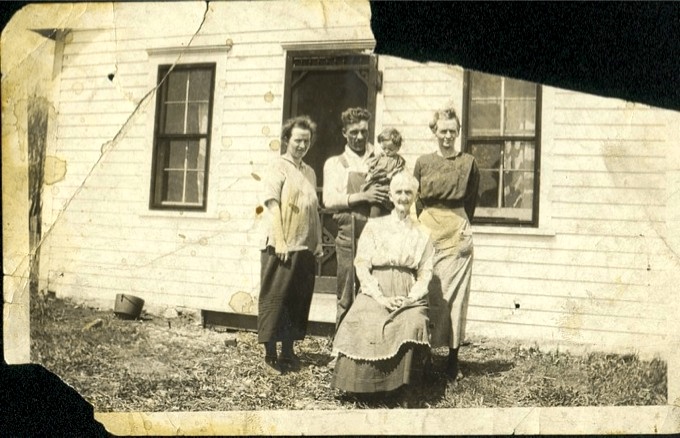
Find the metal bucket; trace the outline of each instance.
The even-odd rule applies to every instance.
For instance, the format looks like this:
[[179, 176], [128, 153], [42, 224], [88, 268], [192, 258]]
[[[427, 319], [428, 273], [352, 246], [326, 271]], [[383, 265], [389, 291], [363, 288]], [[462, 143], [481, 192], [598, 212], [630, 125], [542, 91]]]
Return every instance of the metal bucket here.
[[144, 304], [144, 300], [136, 296], [125, 294], [117, 294], [114, 307], [114, 313], [118, 316], [124, 319], [137, 319], [141, 315], [141, 311]]

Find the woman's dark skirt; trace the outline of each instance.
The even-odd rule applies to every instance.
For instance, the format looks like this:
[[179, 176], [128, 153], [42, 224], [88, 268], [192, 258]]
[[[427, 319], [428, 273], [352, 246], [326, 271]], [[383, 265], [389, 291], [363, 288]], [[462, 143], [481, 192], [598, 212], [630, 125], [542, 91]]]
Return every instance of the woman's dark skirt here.
[[305, 339], [309, 313], [315, 282], [316, 259], [309, 250], [289, 252], [289, 259], [284, 263], [277, 257], [273, 248], [269, 245], [261, 254], [261, 283], [258, 307], [258, 342], [262, 343], [267, 342], [288, 341]]
[[411, 384], [413, 379], [418, 382], [423, 374], [429, 347], [421, 344], [407, 343], [400, 348], [398, 354], [386, 360], [374, 361], [356, 360], [346, 357], [341, 352], [338, 356], [331, 385], [333, 388], [352, 393], [372, 393], [393, 391], [404, 385]]

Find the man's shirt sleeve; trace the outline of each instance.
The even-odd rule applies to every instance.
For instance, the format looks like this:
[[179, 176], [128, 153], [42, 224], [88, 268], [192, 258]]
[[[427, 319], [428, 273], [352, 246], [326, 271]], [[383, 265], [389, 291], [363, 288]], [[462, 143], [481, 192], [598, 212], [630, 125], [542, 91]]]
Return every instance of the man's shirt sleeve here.
[[348, 209], [347, 180], [346, 172], [337, 156], [329, 158], [325, 163], [323, 171], [324, 175], [323, 198], [323, 203], [326, 208], [337, 210]]

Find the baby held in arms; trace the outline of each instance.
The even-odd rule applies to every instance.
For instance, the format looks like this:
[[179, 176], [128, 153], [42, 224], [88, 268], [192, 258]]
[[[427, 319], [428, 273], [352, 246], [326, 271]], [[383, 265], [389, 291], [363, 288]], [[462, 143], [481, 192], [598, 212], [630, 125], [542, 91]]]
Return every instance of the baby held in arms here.
[[[391, 180], [393, 176], [405, 169], [405, 159], [398, 153], [401, 147], [402, 141], [402, 137], [398, 130], [391, 128], [385, 128], [378, 137], [382, 150], [369, 160], [366, 181], [362, 187], [362, 191], [374, 185], [388, 188]], [[370, 217], [380, 217], [388, 214], [395, 206], [388, 200], [382, 203], [371, 204]]]

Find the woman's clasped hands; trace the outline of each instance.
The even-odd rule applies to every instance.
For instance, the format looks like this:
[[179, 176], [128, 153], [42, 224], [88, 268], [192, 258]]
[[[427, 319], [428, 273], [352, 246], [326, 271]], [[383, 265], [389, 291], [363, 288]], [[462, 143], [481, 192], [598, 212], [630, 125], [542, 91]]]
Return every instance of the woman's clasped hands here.
[[413, 304], [414, 300], [412, 298], [405, 296], [394, 296], [392, 297], [380, 296], [375, 298], [379, 303], [390, 311], [393, 311], [406, 306]]

